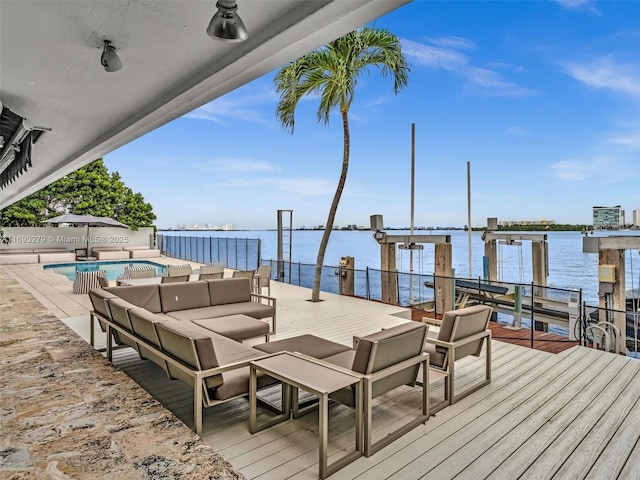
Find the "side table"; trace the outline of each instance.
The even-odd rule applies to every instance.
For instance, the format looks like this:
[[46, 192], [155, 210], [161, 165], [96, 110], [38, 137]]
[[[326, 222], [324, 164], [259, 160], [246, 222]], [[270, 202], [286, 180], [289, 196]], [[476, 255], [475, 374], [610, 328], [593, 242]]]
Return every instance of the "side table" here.
[[[322, 480], [362, 455], [362, 415], [363, 403], [361, 378], [344, 372], [314, 359], [290, 352], [284, 352], [250, 362], [249, 392], [250, 398], [250, 432], [255, 433], [268, 427], [286, 420], [290, 419], [291, 400], [292, 396], [297, 399], [297, 389], [302, 389], [319, 397], [319, 476]], [[355, 410], [356, 420], [356, 440], [355, 451], [349, 453], [342, 458], [328, 465], [328, 408], [329, 394], [354, 384], [356, 388], [356, 406]], [[258, 370], [282, 382], [285, 386], [282, 400], [284, 413], [276, 418], [260, 426], [257, 425], [257, 374]], [[291, 395], [291, 388], [295, 389], [295, 394]]]

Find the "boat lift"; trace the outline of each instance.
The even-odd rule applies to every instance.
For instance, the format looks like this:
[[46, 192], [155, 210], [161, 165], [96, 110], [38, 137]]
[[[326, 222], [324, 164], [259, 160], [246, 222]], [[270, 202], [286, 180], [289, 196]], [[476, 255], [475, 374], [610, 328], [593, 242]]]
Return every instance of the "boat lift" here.
[[381, 245], [381, 302], [397, 305], [399, 301], [398, 296], [398, 283], [396, 257], [396, 247], [411, 250], [419, 249], [422, 244], [435, 244], [434, 278], [435, 284], [435, 297], [436, 311], [443, 312], [453, 309], [453, 280], [451, 235], [389, 235], [384, 232], [382, 215], [371, 215], [370, 220], [375, 240]]
[[606, 322], [608, 313], [613, 310], [613, 323], [619, 332], [620, 340], [617, 344], [620, 354], [626, 354], [627, 313], [625, 264], [626, 250], [640, 250], [640, 236], [611, 236], [607, 237], [583, 237], [583, 253], [598, 253], [599, 258], [598, 267], [600, 322]]

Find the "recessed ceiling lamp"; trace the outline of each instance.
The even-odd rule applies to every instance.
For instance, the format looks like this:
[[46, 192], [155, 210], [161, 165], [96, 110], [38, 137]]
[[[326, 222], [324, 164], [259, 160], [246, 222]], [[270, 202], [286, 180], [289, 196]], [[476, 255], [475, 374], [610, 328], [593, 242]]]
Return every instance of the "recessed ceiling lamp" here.
[[248, 38], [248, 34], [245, 26], [242, 20], [237, 13], [237, 5], [235, 0], [218, 0], [216, 4], [218, 10], [212, 18], [207, 29], [208, 35], [212, 38], [218, 38], [230, 42], [242, 42]]
[[104, 40], [104, 47], [103, 52], [101, 58], [101, 63], [104, 68], [106, 72], [114, 72], [120, 70], [123, 66], [121, 61], [119, 57], [116, 52], [116, 50], [109, 40]]

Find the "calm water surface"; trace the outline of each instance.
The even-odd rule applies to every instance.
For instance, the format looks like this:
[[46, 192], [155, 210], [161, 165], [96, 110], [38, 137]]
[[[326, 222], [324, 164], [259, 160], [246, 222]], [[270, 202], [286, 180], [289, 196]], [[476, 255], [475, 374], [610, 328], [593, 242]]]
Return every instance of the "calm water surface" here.
[[[597, 277], [598, 255], [582, 253], [582, 234], [578, 232], [547, 232], [549, 256], [549, 270], [548, 285], [560, 288], [583, 289], [583, 300], [590, 304], [598, 303], [597, 293], [598, 287]], [[355, 257], [355, 269], [380, 268], [380, 247], [370, 231], [334, 231], [331, 235], [324, 261], [324, 265], [338, 265], [340, 258], [344, 256]], [[434, 235], [451, 235], [453, 250], [453, 266], [457, 277], [476, 278], [483, 276], [483, 265], [484, 243], [479, 232], [472, 232], [472, 271], [469, 275], [468, 256], [468, 233], [460, 230], [447, 231], [432, 231]], [[523, 242], [522, 246], [498, 246], [500, 281], [530, 283], [533, 277], [531, 261], [531, 242]], [[277, 231], [190, 232], [160, 232], [164, 235], [203, 236], [260, 239], [262, 244], [262, 259], [274, 261], [277, 257]], [[322, 235], [322, 231], [294, 231], [292, 238], [292, 262], [315, 264], [318, 246]], [[425, 243], [424, 250], [414, 252], [413, 272], [420, 274], [434, 274], [434, 245]], [[640, 257], [638, 249], [626, 252], [626, 287], [636, 289], [640, 288]], [[409, 251], [398, 250], [397, 257], [399, 271], [410, 272]], [[389, 235], [408, 235], [409, 231], [387, 231]], [[619, 232], [618, 234], [640, 235], [638, 232]], [[429, 234], [429, 231], [415, 231], [416, 234]]]

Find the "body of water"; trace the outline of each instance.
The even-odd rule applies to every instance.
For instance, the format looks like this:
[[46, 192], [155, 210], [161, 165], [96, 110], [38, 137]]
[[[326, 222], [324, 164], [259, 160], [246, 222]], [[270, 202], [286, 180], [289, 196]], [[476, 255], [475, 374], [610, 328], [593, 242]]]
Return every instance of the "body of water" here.
[[76, 272], [83, 272], [105, 270], [108, 281], [114, 281], [123, 274], [126, 267], [141, 266], [152, 266], [156, 268], [157, 275], [163, 274], [166, 268], [164, 265], [149, 261], [143, 260], [121, 260], [119, 261], [107, 261], [85, 262], [66, 264], [49, 264], [42, 267], [45, 269], [50, 269], [59, 274], [66, 276], [69, 280], [74, 281], [76, 277]]
[[[548, 286], [569, 289], [582, 289], [584, 301], [590, 304], [598, 304], [598, 255], [582, 253], [583, 235], [579, 232], [548, 232], [549, 273]], [[374, 240], [372, 231], [334, 231], [331, 235], [324, 261], [324, 265], [337, 266], [342, 256], [354, 256], [356, 269], [374, 268], [380, 270], [380, 245]], [[472, 232], [472, 268], [469, 272], [468, 249], [468, 233], [462, 230], [442, 231], [431, 231], [432, 235], [451, 235], [453, 254], [453, 267], [457, 277], [474, 278], [483, 277], [484, 242], [480, 232]], [[498, 245], [499, 269], [500, 281], [519, 283], [529, 283], [533, 280], [531, 252], [531, 242], [524, 241], [522, 246]], [[197, 237], [244, 238], [261, 240], [261, 255], [263, 260], [277, 260], [277, 231], [232, 231], [226, 232], [212, 231], [194, 231], [180, 232], [161, 232], [165, 236], [174, 235]], [[293, 231], [291, 261], [309, 264], [315, 264], [322, 231]], [[414, 252], [412, 273], [430, 275], [434, 272], [434, 244], [425, 244], [423, 250]], [[640, 285], [640, 259], [639, 250], [629, 250], [626, 255], [626, 287], [638, 289]], [[410, 272], [409, 250], [397, 250], [397, 269], [404, 272]], [[388, 235], [405, 235], [409, 231], [388, 231]], [[616, 235], [638, 235], [638, 232], [617, 232]], [[419, 235], [429, 234], [429, 231], [415, 231]]]

